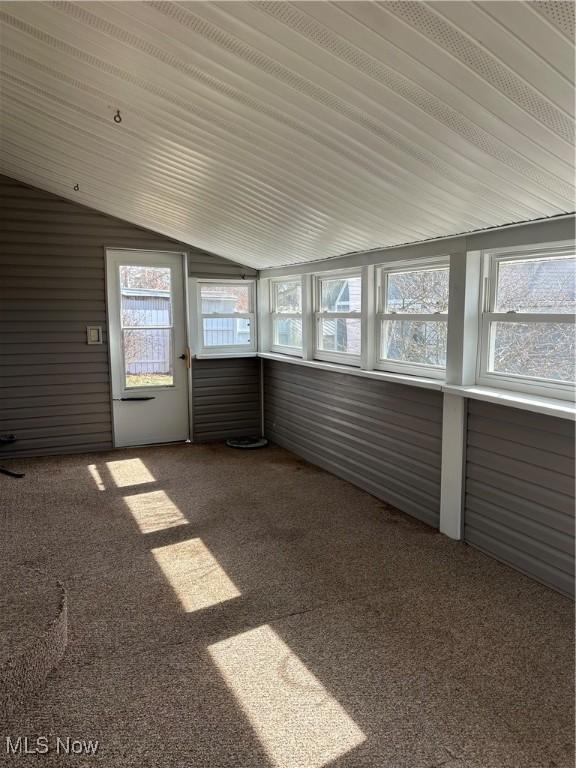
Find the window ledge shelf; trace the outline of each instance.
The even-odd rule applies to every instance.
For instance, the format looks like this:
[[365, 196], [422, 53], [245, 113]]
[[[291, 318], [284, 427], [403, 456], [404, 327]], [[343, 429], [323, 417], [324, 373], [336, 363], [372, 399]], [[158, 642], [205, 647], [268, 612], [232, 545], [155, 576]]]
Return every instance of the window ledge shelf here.
[[238, 353], [234, 352], [232, 353], [223, 353], [201, 354], [197, 354], [193, 356], [193, 359], [203, 360], [212, 359], [241, 358], [251, 358], [258, 357], [258, 353], [254, 352], [244, 353]]
[[445, 384], [442, 388], [445, 393], [458, 395], [469, 398], [516, 408], [575, 421], [576, 419], [576, 405], [569, 401], [521, 393], [508, 390], [479, 386], [462, 386]]
[[436, 379], [429, 379], [427, 378], [373, 370], [369, 371], [350, 366], [316, 360], [310, 361], [287, 355], [275, 353], [259, 353], [259, 357], [276, 361], [340, 373], [378, 380], [385, 381], [441, 391], [443, 387], [442, 382]]

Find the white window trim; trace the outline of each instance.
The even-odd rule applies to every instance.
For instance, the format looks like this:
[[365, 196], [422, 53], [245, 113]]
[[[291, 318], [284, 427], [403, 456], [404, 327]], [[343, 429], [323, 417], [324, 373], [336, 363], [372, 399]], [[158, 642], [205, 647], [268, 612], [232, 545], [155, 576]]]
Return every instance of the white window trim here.
[[[523, 408], [528, 393], [530, 402], [537, 403], [533, 410], [544, 408], [543, 402], [547, 400], [554, 406], [554, 401], [574, 401], [572, 384], [558, 386], [557, 382], [540, 382], [499, 374], [481, 379], [479, 375], [479, 357], [482, 347], [482, 266], [486, 253], [523, 258], [530, 255], [541, 256], [552, 248], [567, 253], [571, 250], [571, 242], [564, 240], [558, 242], [485, 250], [459, 250], [449, 255], [420, 256], [337, 270], [301, 271], [261, 278], [259, 297], [262, 335], [259, 353], [290, 361], [329, 367], [337, 366], [340, 371], [361, 375], [373, 373], [401, 383], [428, 386], [434, 381], [441, 387], [460, 387], [465, 397], [494, 397], [504, 404]], [[432, 268], [450, 266], [450, 286], [446, 369], [378, 361], [381, 305], [376, 283], [383, 271]], [[362, 311], [349, 316], [361, 318], [362, 348], [360, 357], [317, 350], [319, 293], [319, 279], [356, 275], [362, 278]], [[284, 348], [274, 348], [271, 344], [270, 281], [302, 278], [303, 349], [294, 354]], [[561, 315], [561, 322], [570, 322], [570, 315]], [[446, 389], [447, 393], [454, 393], [455, 389]]]
[[384, 320], [443, 321], [448, 328], [448, 313], [408, 313], [398, 312], [388, 313], [384, 312], [387, 292], [387, 279], [389, 274], [398, 272], [431, 270], [441, 268], [450, 268], [450, 256], [431, 259], [420, 259], [376, 266], [376, 292], [375, 341], [376, 347], [374, 369], [430, 378], [444, 379], [446, 374], [446, 367], [437, 366], [392, 360], [380, 357], [382, 346], [382, 326]]
[[476, 382], [480, 386], [496, 389], [509, 389], [521, 393], [566, 400], [574, 400], [575, 386], [573, 382], [562, 382], [541, 378], [495, 372], [489, 370], [490, 341], [490, 331], [492, 322], [541, 323], [574, 323], [576, 318], [573, 314], [519, 313], [498, 313], [493, 311], [496, 301], [498, 264], [503, 261], [534, 259], [557, 255], [569, 255], [574, 253], [574, 245], [563, 243], [548, 243], [540, 246], [486, 251], [482, 253], [482, 278], [481, 282], [477, 358], [477, 367]]
[[[360, 278], [363, 287], [363, 272], [360, 268], [352, 270], [342, 270], [319, 272], [314, 275], [313, 305], [314, 311], [314, 350], [313, 355], [314, 359], [344, 365], [360, 367], [362, 363], [362, 350], [366, 341], [362, 338], [362, 327], [367, 312], [363, 301], [361, 304], [361, 310], [353, 312], [327, 312], [321, 311], [321, 281], [340, 278]], [[321, 323], [322, 319], [356, 319], [360, 321], [361, 327], [361, 353], [356, 355], [349, 353], [322, 350], [319, 345]], [[363, 299], [363, 293], [361, 289], [361, 296]]]
[[[280, 319], [285, 319], [300, 318], [302, 325], [302, 335], [304, 335], [304, 295], [302, 277], [298, 275], [291, 275], [283, 278], [276, 278], [269, 280], [270, 331], [270, 350], [279, 354], [283, 354], [295, 357], [303, 357], [303, 346], [299, 347], [294, 347], [286, 345], [274, 344], [275, 332], [275, 320]], [[275, 311], [275, 286], [280, 283], [285, 283], [288, 282], [299, 282], [301, 287], [301, 312], [281, 313]]]
[[[192, 278], [190, 282], [191, 290], [191, 303], [194, 308], [193, 317], [194, 326], [192, 329], [191, 338], [193, 342], [193, 352], [197, 358], [251, 357], [257, 355], [258, 334], [256, 304], [256, 279], [224, 279]], [[201, 286], [206, 284], [217, 285], [249, 286], [249, 292], [250, 312], [244, 313], [202, 313]], [[203, 319], [218, 319], [216, 318], [237, 319], [249, 319], [251, 324], [251, 345], [233, 345], [205, 346], [203, 342]]]

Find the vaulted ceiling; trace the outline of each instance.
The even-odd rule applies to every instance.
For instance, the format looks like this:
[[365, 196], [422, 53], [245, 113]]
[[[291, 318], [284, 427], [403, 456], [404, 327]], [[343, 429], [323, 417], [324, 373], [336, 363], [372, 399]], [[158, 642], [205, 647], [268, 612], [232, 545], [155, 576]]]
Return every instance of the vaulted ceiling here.
[[0, 171], [28, 183], [259, 269], [562, 214], [573, 209], [573, 135], [574, 5], [569, 2], [386, 2], [78, 2], [0, 2], [2, 91]]

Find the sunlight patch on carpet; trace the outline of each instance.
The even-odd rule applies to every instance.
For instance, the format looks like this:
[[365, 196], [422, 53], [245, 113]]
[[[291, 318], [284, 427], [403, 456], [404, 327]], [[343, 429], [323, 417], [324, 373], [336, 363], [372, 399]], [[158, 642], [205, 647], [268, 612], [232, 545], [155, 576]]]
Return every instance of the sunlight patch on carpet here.
[[245, 713], [272, 762], [279, 768], [322, 768], [365, 741], [366, 736], [342, 707], [270, 626], [264, 625], [208, 647], [210, 655]]
[[193, 612], [239, 597], [241, 593], [200, 538], [196, 538], [166, 546], [152, 549], [152, 553], [186, 612]]
[[138, 485], [155, 481], [155, 478], [150, 472], [140, 458], [138, 458], [106, 462], [106, 465], [117, 487], [122, 487]]
[[124, 497], [125, 502], [138, 526], [141, 533], [146, 534], [174, 527], [188, 524], [188, 520], [171, 500], [164, 491], [153, 491], [155, 492], [143, 493]]
[[105, 485], [100, 474], [99, 470], [95, 464], [92, 464], [87, 466], [89, 472], [98, 490], [102, 491], [106, 490]]

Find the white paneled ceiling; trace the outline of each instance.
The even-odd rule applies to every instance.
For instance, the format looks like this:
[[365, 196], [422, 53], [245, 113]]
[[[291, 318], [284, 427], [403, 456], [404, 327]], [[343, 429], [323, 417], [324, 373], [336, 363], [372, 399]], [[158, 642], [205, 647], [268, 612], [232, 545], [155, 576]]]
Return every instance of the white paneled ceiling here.
[[573, 135], [574, 5], [569, 2], [324, 2], [0, 2], [2, 110], [1, 172], [23, 181], [259, 269], [325, 258], [353, 251], [412, 242], [573, 211]]

